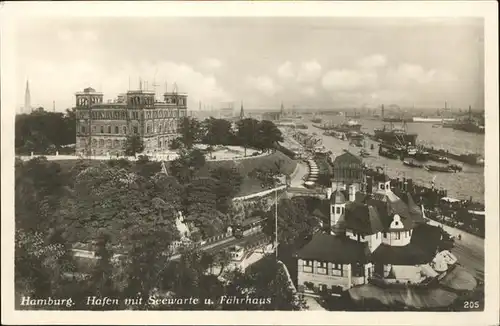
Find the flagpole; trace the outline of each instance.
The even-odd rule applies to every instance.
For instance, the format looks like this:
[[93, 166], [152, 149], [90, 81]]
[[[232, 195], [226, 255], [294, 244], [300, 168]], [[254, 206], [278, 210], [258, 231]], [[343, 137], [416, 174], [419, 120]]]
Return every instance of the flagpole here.
[[277, 194], [278, 190], [276, 188], [275, 193], [275, 233], [276, 251], [276, 258], [278, 258], [278, 213], [277, 215], [278, 209], [278, 203]]

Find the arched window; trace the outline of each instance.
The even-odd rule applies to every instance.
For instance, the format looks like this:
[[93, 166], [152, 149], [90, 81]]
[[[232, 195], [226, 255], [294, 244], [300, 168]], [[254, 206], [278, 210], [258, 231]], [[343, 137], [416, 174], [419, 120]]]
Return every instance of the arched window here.
[[119, 127], [117, 126], [115, 126], [115, 134], [118, 134], [119, 132]]
[[147, 128], [147, 132], [148, 134], [151, 133], [151, 127], [148, 123]]
[[114, 140], [114, 148], [118, 148], [119, 146], [119, 140]]
[[99, 147], [104, 147], [104, 141], [105, 140], [101, 139], [99, 141]]
[[138, 127], [136, 126], [133, 127], [134, 133], [134, 134], [138, 134]]
[[123, 133], [126, 134], [127, 134], [127, 127], [125, 126], [123, 126]]
[[158, 139], [158, 147], [161, 148], [162, 147], [162, 143], [160, 139]]
[[97, 147], [97, 140], [95, 139], [92, 140], [92, 145], [93, 147]]
[[162, 126], [160, 123], [158, 127], [158, 132], [161, 133], [162, 131]]
[[112, 141], [111, 140], [107, 140], [107, 147], [110, 148], [112, 147]]
[[111, 126], [108, 125], [107, 128], [108, 134], [111, 134]]

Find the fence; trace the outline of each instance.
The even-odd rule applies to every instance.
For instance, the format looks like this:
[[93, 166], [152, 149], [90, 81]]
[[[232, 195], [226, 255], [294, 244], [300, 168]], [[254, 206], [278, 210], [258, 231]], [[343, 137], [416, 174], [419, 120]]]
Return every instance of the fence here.
[[268, 195], [276, 191], [284, 190], [288, 187], [285, 185], [283, 185], [278, 187], [263, 191], [256, 193], [251, 194], [246, 196], [237, 197], [233, 198], [233, 202], [234, 201], [246, 200], [254, 198], [261, 197]]

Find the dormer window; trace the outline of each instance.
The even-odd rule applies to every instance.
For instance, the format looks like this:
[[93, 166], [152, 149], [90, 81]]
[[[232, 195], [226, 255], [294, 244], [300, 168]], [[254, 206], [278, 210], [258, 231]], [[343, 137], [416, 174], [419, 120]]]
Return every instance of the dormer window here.
[[381, 183], [380, 185], [380, 189], [383, 190], [385, 190], [385, 184]]

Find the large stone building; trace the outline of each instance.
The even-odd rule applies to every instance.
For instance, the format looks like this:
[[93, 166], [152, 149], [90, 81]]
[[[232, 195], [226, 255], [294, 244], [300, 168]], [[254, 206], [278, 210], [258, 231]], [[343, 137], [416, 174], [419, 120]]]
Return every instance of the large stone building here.
[[76, 153], [84, 156], [95, 155], [123, 155], [126, 138], [131, 135], [137, 135], [143, 140], [145, 148], [143, 153], [152, 154], [167, 149], [170, 142], [178, 136], [178, 127], [180, 119], [187, 116], [187, 94], [167, 93], [163, 95], [165, 101], [156, 101], [154, 91], [141, 90], [129, 91], [125, 94], [121, 95], [115, 100], [103, 103], [103, 94], [89, 87], [80, 92], [76, 92]]

